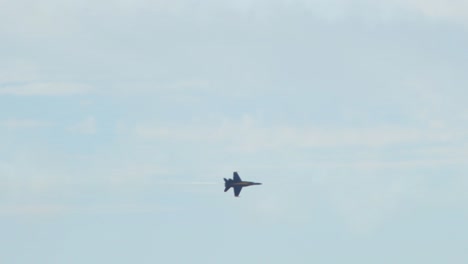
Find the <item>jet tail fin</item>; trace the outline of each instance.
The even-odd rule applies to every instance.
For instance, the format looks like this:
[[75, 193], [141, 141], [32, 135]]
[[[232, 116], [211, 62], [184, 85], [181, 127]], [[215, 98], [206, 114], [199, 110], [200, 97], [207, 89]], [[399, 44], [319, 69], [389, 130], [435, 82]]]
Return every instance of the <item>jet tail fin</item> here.
[[226, 192], [232, 187], [230, 186], [226, 186], [224, 190], [224, 192]]

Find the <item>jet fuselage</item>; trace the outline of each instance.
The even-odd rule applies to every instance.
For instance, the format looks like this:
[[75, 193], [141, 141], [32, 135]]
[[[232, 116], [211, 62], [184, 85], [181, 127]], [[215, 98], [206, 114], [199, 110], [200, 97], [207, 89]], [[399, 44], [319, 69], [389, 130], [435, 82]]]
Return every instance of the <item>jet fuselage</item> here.
[[244, 187], [254, 185], [261, 185], [261, 183], [251, 182], [246, 181], [243, 181], [239, 182], [234, 182], [230, 184], [227, 185], [236, 186], [242, 186]]
[[232, 186], [233, 187], [235, 196], [238, 197], [240, 193], [242, 188], [245, 187], [253, 185], [261, 185], [261, 183], [252, 182], [246, 181], [242, 181], [239, 176], [237, 172], [234, 172], [233, 175], [233, 179], [228, 179], [224, 178], [225, 184], [225, 192], [229, 190]]

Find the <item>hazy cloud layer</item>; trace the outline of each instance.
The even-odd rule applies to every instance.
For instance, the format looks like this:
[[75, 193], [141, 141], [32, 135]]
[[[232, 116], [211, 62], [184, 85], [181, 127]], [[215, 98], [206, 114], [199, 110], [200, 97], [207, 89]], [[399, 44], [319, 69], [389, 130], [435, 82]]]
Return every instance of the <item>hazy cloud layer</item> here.
[[6, 95], [29, 96], [64, 96], [82, 94], [87, 93], [91, 91], [91, 87], [87, 85], [68, 83], [32, 83], [28, 84], [20, 85], [15, 85], [0, 87], [0, 95]]
[[[227, 258], [234, 244], [244, 251], [247, 263], [466, 263], [467, 210], [468, 108], [467, 46], [468, 5], [463, 1], [369, 0], [209, 1], [40, 1], [21, 0], [0, 2], [0, 214], [7, 227], [0, 238], [0, 247], [5, 248], [1, 261], [8, 263], [87, 263], [91, 262], [134, 263], [237, 263], [237, 258]], [[243, 190], [240, 199], [223, 192], [223, 179], [231, 176], [237, 170], [243, 179], [264, 183]]]
[[43, 127], [50, 126], [51, 124], [47, 122], [38, 120], [26, 119], [17, 119], [12, 118], [2, 121], [0, 121], [0, 126], [3, 126], [4, 128], [11, 129], [30, 129]]
[[79, 133], [87, 135], [91, 135], [97, 133], [97, 128], [96, 119], [93, 117], [89, 117], [69, 127], [68, 130], [72, 132]]

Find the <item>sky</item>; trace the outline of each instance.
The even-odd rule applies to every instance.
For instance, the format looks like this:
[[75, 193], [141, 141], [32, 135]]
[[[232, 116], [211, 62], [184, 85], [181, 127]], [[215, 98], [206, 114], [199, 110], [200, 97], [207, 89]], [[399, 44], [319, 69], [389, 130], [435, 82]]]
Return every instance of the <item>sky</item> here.
[[[468, 105], [468, 2], [460, 0], [310, 0], [170, 1], [124, 0], [116, 1], [0, 0], [0, 238], [0, 262], [5, 264], [192, 263], [339, 263], [358, 264], [468, 263]], [[239, 198], [223, 191], [223, 178], [230, 178], [235, 170], [244, 179], [264, 184], [243, 189]]]

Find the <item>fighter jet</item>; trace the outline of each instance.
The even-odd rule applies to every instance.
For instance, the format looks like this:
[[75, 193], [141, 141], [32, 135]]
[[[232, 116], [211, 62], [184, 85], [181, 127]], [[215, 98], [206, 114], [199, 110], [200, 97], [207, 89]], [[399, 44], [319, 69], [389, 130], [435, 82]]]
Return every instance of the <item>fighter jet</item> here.
[[242, 181], [237, 172], [234, 172], [233, 175], [233, 179], [228, 179], [224, 178], [225, 183], [225, 187], [224, 192], [227, 192], [233, 186], [235, 198], [236, 197], [238, 197], [243, 187], [245, 187], [253, 185], [261, 185], [261, 183], [250, 182], [246, 181]]

